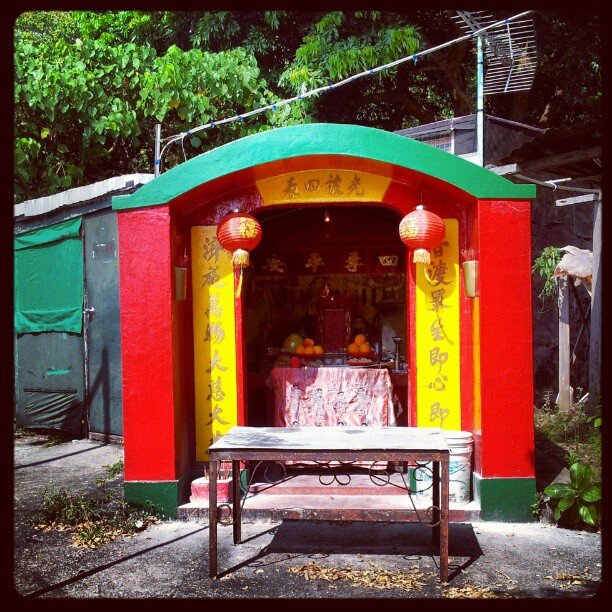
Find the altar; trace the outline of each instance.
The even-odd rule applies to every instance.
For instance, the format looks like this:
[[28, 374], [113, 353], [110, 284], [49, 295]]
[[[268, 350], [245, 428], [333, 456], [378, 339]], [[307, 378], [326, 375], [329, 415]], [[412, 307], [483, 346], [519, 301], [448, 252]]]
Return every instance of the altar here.
[[346, 366], [344, 367], [309, 367], [291, 368], [277, 367], [272, 370], [269, 381], [275, 395], [274, 416], [274, 426], [279, 427], [330, 426], [396, 426], [396, 411], [401, 411], [387, 368], [363, 368]]

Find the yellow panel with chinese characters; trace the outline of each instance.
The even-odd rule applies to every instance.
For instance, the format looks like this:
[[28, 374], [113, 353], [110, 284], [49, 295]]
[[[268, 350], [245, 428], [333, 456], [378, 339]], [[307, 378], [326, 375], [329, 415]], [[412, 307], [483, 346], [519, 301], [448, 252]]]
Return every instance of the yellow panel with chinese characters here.
[[459, 253], [458, 234], [458, 220], [445, 218], [445, 238], [440, 246], [430, 251], [431, 261], [430, 265], [416, 264], [416, 381], [417, 427], [440, 427], [444, 429], [461, 430], [460, 349]]
[[332, 169], [319, 170], [301, 171], [260, 180], [255, 183], [265, 205], [293, 203], [305, 203], [354, 201], [381, 202], [392, 178], [364, 172]]
[[208, 461], [208, 447], [237, 423], [237, 372], [235, 326], [234, 275], [230, 252], [222, 248], [216, 237], [216, 226], [199, 226], [191, 229], [192, 253], [192, 269], [194, 340], [195, 414], [196, 438], [196, 461]]

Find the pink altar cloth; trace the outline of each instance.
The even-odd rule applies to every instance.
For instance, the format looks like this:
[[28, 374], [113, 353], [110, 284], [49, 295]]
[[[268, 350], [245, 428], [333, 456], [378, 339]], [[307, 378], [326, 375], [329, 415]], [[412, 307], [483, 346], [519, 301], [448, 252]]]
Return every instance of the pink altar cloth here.
[[275, 406], [274, 425], [287, 427], [306, 426], [396, 426], [395, 406], [396, 402], [393, 386], [387, 369], [339, 367], [301, 368], [273, 368], [269, 381], [275, 393]]

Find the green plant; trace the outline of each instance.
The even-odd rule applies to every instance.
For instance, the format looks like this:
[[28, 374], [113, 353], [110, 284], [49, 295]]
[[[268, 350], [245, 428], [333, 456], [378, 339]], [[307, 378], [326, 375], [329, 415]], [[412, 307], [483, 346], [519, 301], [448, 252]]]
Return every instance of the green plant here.
[[588, 417], [586, 422], [593, 425], [593, 427], [598, 428], [602, 427], [601, 426], [602, 420], [602, 416], [600, 411], [599, 411], [594, 415]]
[[532, 273], [539, 272], [540, 275], [546, 278], [544, 285], [539, 295], [542, 300], [548, 297], [554, 297], [557, 292], [557, 284], [552, 276], [557, 265], [561, 259], [562, 253], [560, 249], [552, 246], [549, 246], [544, 248], [539, 257], [535, 259], [532, 269]]
[[535, 502], [531, 506], [533, 515], [536, 519], [540, 518], [546, 505], [549, 500], [548, 496], [541, 492], [536, 492], [535, 498]]
[[31, 524], [37, 529], [65, 531], [73, 531], [73, 544], [79, 548], [96, 548], [121, 536], [131, 536], [153, 524], [161, 522], [154, 506], [130, 503], [116, 498], [111, 492], [89, 498], [82, 494], [73, 494], [65, 490], [51, 490], [44, 493], [40, 504], [31, 520]]
[[554, 500], [555, 506], [554, 518], [558, 522], [562, 516], [571, 523], [577, 523], [581, 521], [591, 526], [597, 526], [599, 518], [599, 503], [601, 499], [601, 483], [592, 483], [593, 468], [587, 464], [576, 462], [570, 468], [570, 483], [553, 483], [544, 489], [544, 494]]
[[582, 458], [580, 454], [572, 450], [573, 451], [569, 451], [565, 457], [565, 463], [567, 468], [569, 468], [576, 463], [580, 462]]
[[113, 464], [102, 466], [106, 471], [107, 475], [99, 478], [96, 482], [97, 485], [101, 485], [110, 480], [124, 471], [124, 463], [122, 459]]
[[49, 448], [63, 443], [67, 441], [61, 437], [57, 436], [50, 436], [50, 437], [47, 442], [45, 442], [42, 446], [45, 448]]

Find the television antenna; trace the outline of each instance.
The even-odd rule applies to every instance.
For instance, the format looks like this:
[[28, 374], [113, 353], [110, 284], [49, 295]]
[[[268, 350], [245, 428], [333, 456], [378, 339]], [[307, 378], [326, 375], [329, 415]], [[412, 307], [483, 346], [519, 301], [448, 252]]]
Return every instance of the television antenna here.
[[[484, 166], [483, 147], [484, 96], [528, 90], [532, 87], [537, 63], [537, 51], [533, 19], [529, 18], [503, 22], [483, 32], [478, 33], [483, 28], [495, 24], [498, 20], [486, 11], [456, 11], [452, 18], [465, 33], [477, 33], [477, 140], [478, 164]], [[486, 71], [483, 69], [486, 59]]]

